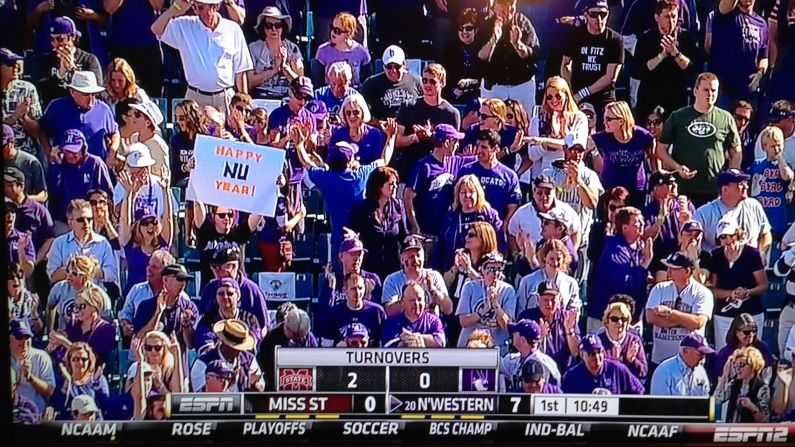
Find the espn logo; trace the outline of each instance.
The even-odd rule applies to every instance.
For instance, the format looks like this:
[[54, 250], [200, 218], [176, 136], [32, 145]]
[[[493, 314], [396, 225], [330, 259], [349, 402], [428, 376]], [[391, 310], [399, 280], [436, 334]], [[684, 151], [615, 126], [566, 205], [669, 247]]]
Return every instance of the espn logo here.
[[201, 393], [199, 394], [176, 394], [172, 395], [172, 414], [177, 416], [198, 415], [241, 414], [242, 404], [240, 394], [223, 394]]
[[788, 435], [789, 430], [787, 426], [732, 426], [723, 427], [719, 426], [715, 428], [713, 442], [720, 443], [787, 443]]

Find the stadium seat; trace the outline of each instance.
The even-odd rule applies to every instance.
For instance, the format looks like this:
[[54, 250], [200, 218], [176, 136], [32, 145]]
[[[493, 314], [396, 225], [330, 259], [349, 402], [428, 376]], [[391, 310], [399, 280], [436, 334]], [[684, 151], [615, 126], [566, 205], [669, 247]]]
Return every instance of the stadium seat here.
[[318, 234], [318, 240], [317, 249], [315, 253], [317, 257], [313, 259], [316, 264], [324, 265], [328, 263], [331, 258], [331, 234]]
[[315, 252], [316, 242], [315, 235], [311, 233], [306, 233], [302, 234], [296, 234], [293, 238], [293, 252], [294, 254], [293, 261], [306, 261], [311, 260]]
[[297, 273], [295, 277], [296, 283], [295, 287], [296, 299], [301, 301], [310, 300], [315, 294], [315, 285], [314, 276], [310, 274], [306, 273]]
[[786, 292], [783, 278], [774, 277], [769, 279], [769, 286], [768, 291], [764, 296], [764, 307], [766, 312], [778, 314], [781, 311], [786, 300]]
[[152, 97], [151, 100], [153, 102], [157, 105], [164, 119], [163, 123], [161, 123], [161, 128], [165, 129], [166, 123], [173, 122], [173, 115], [169, 115], [168, 102], [166, 98], [162, 98]]
[[255, 274], [255, 281], [265, 296], [266, 301], [279, 303], [294, 300], [296, 295], [296, 273], [292, 272], [259, 272]]
[[303, 196], [304, 204], [306, 208], [308, 215], [319, 215], [323, 213], [323, 198], [322, 194], [319, 190], [315, 189], [307, 189], [309, 188], [303, 190]]
[[255, 108], [262, 108], [266, 110], [269, 116], [274, 110], [282, 105], [283, 101], [278, 100], [266, 99], [252, 99], [252, 106]]

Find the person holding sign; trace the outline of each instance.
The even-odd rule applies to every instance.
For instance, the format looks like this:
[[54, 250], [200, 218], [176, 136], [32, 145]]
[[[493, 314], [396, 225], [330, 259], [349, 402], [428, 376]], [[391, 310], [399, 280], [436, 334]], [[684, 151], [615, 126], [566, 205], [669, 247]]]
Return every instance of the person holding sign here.
[[365, 166], [358, 166], [353, 162], [358, 146], [345, 142], [338, 142], [328, 149], [327, 163], [317, 163], [307, 152], [305, 145], [311, 130], [311, 123], [302, 122], [294, 124], [291, 128], [291, 138], [295, 143], [298, 157], [302, 165], [308, 169], [309, 178], [323, 194], [325, 206], [331, 221], [332, 252], [338, 252], [342, 240], [343, 226], [347, 224], [353, 207], [364, 199], [364, 193], [367, 180], [371, 173], [378, 168], [387, 165], [392, 158], [398, 125], [394, 119], [389, 119], [384, 129], [386, 140], [380, 158]]

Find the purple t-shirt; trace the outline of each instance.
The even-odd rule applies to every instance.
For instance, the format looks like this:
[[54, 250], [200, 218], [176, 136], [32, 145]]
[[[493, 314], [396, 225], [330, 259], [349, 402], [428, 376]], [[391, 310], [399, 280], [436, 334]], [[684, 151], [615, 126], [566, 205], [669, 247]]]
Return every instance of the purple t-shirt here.
[[107, 152], [106, 138], [119, 131], [111, 108], [104, 102], [98, 99], [93, 107], [87, 111], [80, 109], [71, 97], [61, 97], [55, 99], [49, 104], [41, 118], [40, 123], [43, 129], [50, 138], [54, 146], [60, 144], [60, 139], [68, 129], [79, 129], [85, 137], [88, 145], [88, 152], [99, 157], [100, 159], [105, 160]]
[[630, 190], [641, 191], [645, 188], [646, 177], [644, 167], [644, 161], [646, 157], [646, 150], [651, 147], [654, 138], [651, 133], [639, 126], [635, 126], [633, 130], [633, 136], [627, 143], [620, 143], [613, 134], [605, 131], [594, 134], [592, 138], [597, 148], [605, 160], [601, 178], [605, 191], [617, 186], [622, 186]]
[[[178, 297], [173, 307], [167, 307], [163, 313], [160, 320], [159, 325], [156, 329], [168, 335], [175, 333], [181, 345], [183, 344], [183, 327], [181, 323], [182, 314], [187, 310], [191, 312], [191, 316], [189, 325], [195, 329], [200, 315], [197, 306], [183, 292], [182, 296]], [[150, 320], [155, 313], [157, 304], [157, 296], [143, 301], [139, 304], [132, 322], [135, 331], [142, 329]], [[182, 346], [183, 353], [189, 347]]]
[[[146, 268], [152, 256], [145, 253], [140, 246], [135, 244], [130, 240], [124, 248], [128, 269], [127, 287], [125, 294], [133, 285], [146, 281]], [[158, 237], [158, 248], [163, 249], [169, 249], [165, 239]]]
[[[275, 109], [271, 114], [268, 120], [268, 130], [278, 130], [282, 133], [286, 132], [287, 126], [291, 119], [296, 118], [304, 122], [308, 119], [311, 123], [314, 132], [315, 121], [312, 115], [307, 109], [302, 107], [298, 112], [293, 112], [290, 108], [288, 103]], [[289, 183], [293, 184], [300, 183], [304, 175], [304, 169], [299, 159], [296, 150], [291, 142], [285, 149], [287, 150], [287, 158], [292, 174]]]
[[50, 164], [47, 183], [49, 191], [49, 202], [50, 210], [54, 219], [66, 221], [66, 207], [73, 199], [84, 199], [89, 191], [93, 189], [101, 189], [107, 192], [109, 197], [113, 197], [112, 188], [108, 169], [103, 160], [93, 154], [87, 154], [81, 163], [74, 165], [63, 162], [59, 164]]
[[[22, 234], [23, 233], [14, 228], [9, 235], [6, 236], [7, 257], [5, 262], [9, 263], [13, 262], [18, 263], [19, 259], [18, 246], [19, 248], [19, 239]], [[33, 243], [31, 242], [26, 248], [25, 252], [29, 261], [36, 262], [36, 257]]]
[[[726, 344], [721, 350], [717, 352], [710, 377], [716, 384], [718, 378], [722, 375], [724, 367], [729, 358], [735, 351], [735, 349], [740, 349]], [[752, 343], [753, 347], [760, 351], [765, 362], [765, 367], [771, 367], [776, 364], [776, 360], [771, 351], [770, 347], [763, 341], [755, 339]]]
[[[542, 341], [540, 347], [543, 352], [554, 359], [560, 371], [565, 371], [573, 364], [576, 357], [572, 355], [568, 345], [566, 331], [563, 322], [564, 315], [563, 310], [559, 309], [553, 316], [552, 320], [548, 322], [550, 330], [550, 335]], [[538, 307], [526, 309], [519, 314], [516, 320], [527, 319], [541, 323], [544, 319], [543, 315]], [[579, 327], [575, 324], [575, 332], [579, 338], [580, 331]]]
[[348, 307], [347, 302], [343, 302], [331, 308], [328, 318], [326, 320], [326, 327], [322, 337], [333, 340], [335, 344], [343, 339], [347, 327], [354, 323], [360, 323], [367, 327], [369, 334], [369, 338], [374, 345], [381, 340], [381, 330], [383, 325], [387, 318], [386, 313], [382, 306], [369, 300], [365, 300], [361, 309], [357, 310], [353, 310]]
[[113, 14], [110, 29], [110, 39], [111, 45], [115, 48], [123, 48], [127, 49], [136, 48], [146, 48], [158, 46], [158, 42], [154, 34], [149, 29], [158, 16], [158, 11], [155, 10], [148, 1], [123, 1], [119, 7]]
[[97, 364], [105, 364], [110, 360], [110, 356], [115, 347], [115, 331], [114, 326], [102, 319], [98, 319], [92, 329], [87, 332], [83, 333], [79, 321], [71, 322], [66, 324], [65, 331], [68, 338], [71, 342], [85, 342], [91, 346], [97, 358]]
[[486, 199], [492, 208], [497, 211], [501, 219], [504, 219], [507, 213], [507, 208], [509, 204], [520, 205], [522, 197], [517, 174], [512, 170], [498, 161], [496, 166], [490, 169], [484, 167], [477, 161], [461, 168], [459, 172], [459, 178], [465, 175], [471, 174], [477, 176], [485, 191]]
[[[42, 247], [46, 240], [54, 237], [54, 224], [50, 213], [44, 205], [31, 199], [26, 197], [18, 209], [15, 228], [22, 232], [31, 232], [33, 245], [38, 248]], [[52, 191], [50, 195], [52, 198]]]
[[[339, 268], [335, 273], [335, 287], [332, 291], [326, 278], [321, 279], [319, 286], [318, 300], [312, 312], [315, 321], [315, 325], [319, 327], [329, 318], [331, 309], [340, 304], [346, 302], [346, 295], [343, 289], [345, 283], [343, 274]], [[365, 280], [373, 285], [370, 296], [365, 296], [365, 299], [377, 303], [382, 302], [382, 283], [380, 278], [374, 273], [362, 269], [359, 273]]]
[[[371, 59], [369, 52], [360, 44], [354, 41], [350, 49], [346, 51], [341, 51], [332, 46], [329, 42], [324, 43], [317, 49], [316, 58], [320, 63], [326, 67], [335, 62], [340, 61], [346, 61], [351, 66], [353, 74], [351, 85], [355, 86], [361, 84], [360, 75], [361, 67], [370, 63]], [[328, 78], [325, 83], [329, 83]]]
[[460, 170], [463, 166], [476, 160], [474, 156], [456, 156], [446, 157], [442, 163], [432, 155], [428, 155], [419, 160], [412, 170], [407, 182], [407, 187], [411, 188], [415, 194], [413, 202], [416, 218], [422, 233], [436, 235], [442, 230], [443, 217], [453, 202], [454, 183]]
[[[256, 317], [260, 327], [267, 328], [269, 323], [267, 306], [264, 294], [256, 283], [241, 274], [238, 280], [240, 288], [240, 299], [238, 305], [239, 308], [252, 314]], [[201, 291], [201, 300], [199, 306], [202, 314], [207, 314], [216, 313], [218, 308], [216, 298], [216, 294], [220, 280], [213, 278]]]
[[771, 230], [774, 235], [782, 235], [788, 230], [788, 217], [786, 196], [786, 192], [790, 182], [783, 180], [777, 162], [772, 162], [766, 159], [757, 159], [748, 170], [752, 176], [751, 185], [751, 195], [760, 202], [771, 225]]
[[574, 394], [591, 394], [597, 389], [604, 389], [609, 391], [612, 395], [631, 394], [640, 395], [644, 393], [644, 385], [629, 370], [626, 366], [617, 361], [605, 358], [601, 373], [595, 376], [589, 372], [584, 363], [579, 363], [571, 368], [564, 374], [561, 387], [565, 393]]
[[404, 313], [402, 313], [388, 317], [383, 326], [382, 335], [382, 346], [387, 347], [397, 347], [400, 342], [400, 335], [404, 329], [415, 333], [419, 333], [425, 335], [434, 335], [437, 340], [443, 344], [446, 344], [443, 324], [440, 318], [432, 312], [423, 312], [416, 321], [412, 322], [407, 319]]
[[257, 236], [258, 240], [271, 244], [279, 243], [280, 239], [284, 235], [282, 228], [289, 217], [288, 214], [286, 199], [283, 195], [279, 194], [277, 197], [275, 213], [273, 217], [263, 216], [261, 223], [257, 230]]
[[338, 142], [342, 141], [355, 144], [359, 147], [356, 157], [362, 165], [371, 163], [381, 158], [385, 141], [384, 134], [378, 129], [369, 125], [365, 125], [365, 130], [359, 142], [354, 142], [350, 136], [349, 129], [344, 126], [336, 128], [333, 132], [329, 140], [328, 146], [331, 147]]
[[749, 76], [757, 71], [758, 61], [768, 57], [768, 29], [767, 22], [756, 13], [744, 14], [736, 7], [727, 14], [722, 14], [716, 8], [712, 31], [712, 48], [710, 54], [709, 69], [719, 77], [721, 90], [727, 90], [738, 93], [750, 93], [748, 88]]

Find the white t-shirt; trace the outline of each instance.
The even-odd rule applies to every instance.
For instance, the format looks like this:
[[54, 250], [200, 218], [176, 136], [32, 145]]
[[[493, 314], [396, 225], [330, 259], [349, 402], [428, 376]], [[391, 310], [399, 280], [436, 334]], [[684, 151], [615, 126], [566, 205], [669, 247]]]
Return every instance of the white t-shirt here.
[[[155, 211], [156, 216], [161, 220], [165, 209], [165, 205], [162, 186], [160, 184], [160, 178], [154, 175], [150, 175], [150, 181], [140, 188], [135, 198], [135, 202], [133, 207], [133, 211], [144, 206], [148, 206]], [[126, 195], [126, 191], [121, 183], [117, 183], [113, 192], [113, 198], [114, 206], [118, 206], [122, 201]], [[173, 206], [175, 202], [172, 197], [172, 210], [176, 209]]]
[[196, 16], [180, 16], [169, 21], [160, 40], [164, 43], [180, 51], [183, 67], [188, 85], [203, 90], [212, 92], [233, 87], [235, 83], [234, 74], [252, 70], [253, 65], [246, 41], [239, 25], [222, 17], [215, 29], [211, 30]]
[[[508, 230], [509, 234], [515, 237], [521, 232], [531, 237], [533, 241], [537, 241], [541, 240], [542, 220], [538, 217], [538, 213], [532, 200], [518, 208], [511, 218], [508, 224]], [[566, 216], [571, 224], [571, 228], [568, 233], [570, 237], [577, 233], [581, 233], [581, 228], [580, 217], [570, 205], [556, 198], [550, 211], [563, 212]]]
[[[657, 284], [652, 288], [645, 309], [652, 309], [660, 305], [664, 305], [676, 310], [691, 314], [706, 315], [709, 320], [712, 316], [714, 304], [713, 294], [709, 289], [691, 278], [689, 283], [679, 295], [673, 281], [665, 281]], [[692, 332], [682, 326], [677, 327], [665, 328], [654, 326], [653, 332], [654, 336], [653, 347], [651, 359], [653, 363], [660, 363], [664, 360], [677, 354], [681, 340]], [[703, 336], [705, 332], [704, 327], [694, 331]], [[681, 297], [681, 305], [676, 303], [678, 297]]]
[[755, 198], [747, 198], [743, 200], [734, 208], [729, 208], [718, 198], [698, 208], [694, 217], [698, 221], [704, 226], [704, 233], [702, 245], [703, 250], [710, 251], [717, 247], [716, 239], [718, 222], [725, 216], [732, 216], [745, 232], [745, 243], [757, 249], [760, 236], [770, 231], [770, 223], [761, 204]]
[[[550, 176], [556, 185], [561, 185], [556, 188], [556, 193], [557, 199], [571, 206], [579, 216], [582, 231], [581, 234], [581, 246], [586, 246], [587, 244], [592, 223], [593, 223], [594, 209], [588, 208], [584, 206], [579, 190], [579, 186], [573, 185], [565, 186], [567, 175], [564, 170], [555, 167], [551, 167], [542, 171], [542, 175], [546, 175]], [[605, 192], [597, 173], [580, 162], [579, 173], [580, 178], [586, 186], [597, 191], [597, 198]]]
[[[532, 167], [521, 176], [520, 181], [524, 183], [531, 183], [532, 179], [540, 175], [543, 170], [551, 167], [551, 162], [560, 158], [564, 158], [564, 154], [563, 149], [553, 151], [547, 150], [538, 145], [532, 145], [528, 147], [528, 156], [533, 162]], [[575, 135], [575, 141], [580, 141], [585, 142], [588, 138], [588, 120], [584, 113], [578, 111], [573, 118], [567, 133]], [[540, 136], [540, 131], [539, 126], [540, 120], [537, 115], [530, 120], [529, 136]]]
[[[538, 296], [536, 292], [539, 284], [549, 279], [546, 272], [543, 268], [523, 277], [520, 282], [517, 291], [517, 298], [516, 302], [517, 308], [517, 316], [526, 309], [538, 307]], [[559, 272], [555, 278], [555, 282], [560, 290], [561, 303], [561, 307], [565, 309], [581, 309], [582, 305], [579, 295], [579, 285], [576, 279], [563, 272]]]
[[[483, 280], [469, 281], [464, 285], [458, 305], [455, 311], [456, 316], [477, 312], [486, 314], [478, 323], [467, 328], [463, 328], [458, 339], [457, 347], [465, 347], [469, 336], [475, 329], [485, 329], [490, 331], [495, 345], [500, 348], [502, 354], [506, 354], [507, 347], [505, 343], [509, 337], [508, 331], [498, 327], [495, 310], [489, 307], [489, 311], [484, 311], [487, 302], [486, 289]], [[516, 314], [516, 296], [513, 286], [503, 281], [497, 281], [496, 285], [497, 291], [497, 300], [504, 312], [513, 320]]]

